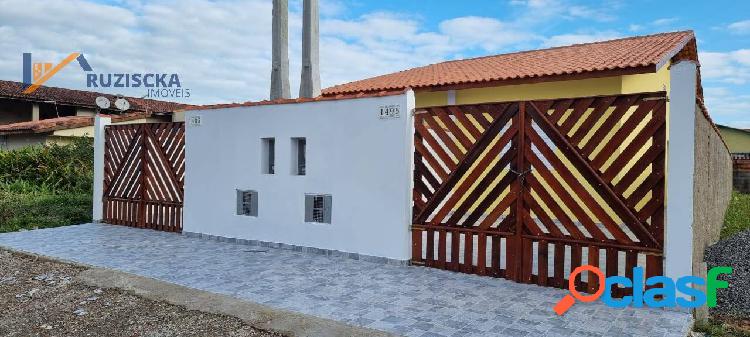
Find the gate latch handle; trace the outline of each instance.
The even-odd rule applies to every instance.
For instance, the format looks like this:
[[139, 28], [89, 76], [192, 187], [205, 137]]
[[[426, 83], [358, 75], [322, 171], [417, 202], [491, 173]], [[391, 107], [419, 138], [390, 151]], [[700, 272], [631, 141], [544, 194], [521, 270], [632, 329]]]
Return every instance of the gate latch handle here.
[[518, 176], [517, 177], [517, 178], [520, 184], [521, 188], [524, 188], [525, 184], [525, 175], [533, 171], [533, 168], [531, 168], [527, 170], [522, 172], [518, 172], [514, 170], [511, 167], [510, 171]]
[[525, 175], [533, 171], [533, 168], [531, 168], [527, 170], [522, 172], [518, 172], [514, 170], [511, 167], [510, 171], [515, 174], [520, 178], [521, 178]]

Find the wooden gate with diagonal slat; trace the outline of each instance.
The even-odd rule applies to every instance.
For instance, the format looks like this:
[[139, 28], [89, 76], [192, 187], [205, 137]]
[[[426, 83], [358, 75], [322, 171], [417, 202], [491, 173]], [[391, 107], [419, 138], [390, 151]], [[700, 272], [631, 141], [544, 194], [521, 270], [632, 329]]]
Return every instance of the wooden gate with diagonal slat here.
[[[665, 92], [537, 101], [432, 107], [418, 111], [415, 116], [415, 136], [412, 243], [412, 263], [444, 269], [506, 278], [520, 282], [566, 288], [571, 270], [583, 264], [600, 266], [607, 276], [617, 275], [632, 276], [632, 267], [645, 267], [647, 276], [662, 275], [666, 134], [666, 105]], [[575, 282], [580, 291], [596, 290], [596, 278], [582, 277]], [[615, 296], [625, 295], [624, 289], [612, 289]]]
[[185, 133], [184, 122], [174, 123], [152, 123], [105, 126], [105, 165], [103, 202], [104, 206], [104, 222], [128, 226], [178, 232], [182, 230], [183, 191], [185, 163], [184, 137]]

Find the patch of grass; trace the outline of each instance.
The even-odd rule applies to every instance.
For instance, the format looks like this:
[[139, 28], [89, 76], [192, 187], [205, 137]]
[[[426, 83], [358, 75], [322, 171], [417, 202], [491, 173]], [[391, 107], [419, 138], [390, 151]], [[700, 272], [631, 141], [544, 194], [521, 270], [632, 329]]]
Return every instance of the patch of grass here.
[[32, 146], [10, 151], [0, 151], [0, 185], [14, 185], [23, 184], [49, 190], [70, 192], [71, 191], [90, 193], [93, 185], [93, 139], [81, 137], [75, 139], [71, 144], [61, 145]]
[[727, 323], [714, 319], [710, 319], [705, 321], [696, 321], [693, 328], [694, 331], [703, 333], [707, 336], [716, 337], [750, 337], [750, 331], [744, 329], [731, 323]]
[[22, 229], [47, 228], [90, 222], [92, 209], [93, 161], [93, 140], [83, 137], [74, 140], [71, 144], [57, 145], [33, 146], [10, 151], [0, 151], [0, 232], [16, 231]]
[[22, 229], [47, 228], [91, 222], [92, 206], [91, 194], [78, 192], [56, 193], [33, 191], [35, 192], [20, 193], [0, 190], [0, 233], [14, 231]]
[[734, 190], [731, 201], [725, 216], [725, 219], [721, 234], [721, 238], [726, 238], [743, 231], [750, 230], [750, 194], [743, 194]]

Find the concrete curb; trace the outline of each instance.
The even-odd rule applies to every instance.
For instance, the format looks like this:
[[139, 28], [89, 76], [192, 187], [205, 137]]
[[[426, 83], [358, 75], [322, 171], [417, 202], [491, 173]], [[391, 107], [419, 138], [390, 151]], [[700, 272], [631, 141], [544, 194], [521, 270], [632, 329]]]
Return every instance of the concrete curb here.
[[184, 307], [193, 310], [236, 317], [257, 329], [276, 332], [292, 337], [341, 337], [378, 336], [387, 337], [396, 336], [386, 332], [345, 324], [337, 321], [268, 307], [263, 305], [238, 299], [228, 296], [195, 289], [163, 281], [115, 270], [102, 268], [80, 263], [3, 247], [0, 248], [12, 252], [31, 256], [47, 260], [79, 266], [87, 268], [76, 277], [81, 282], [88, 285], [101, 288], [116, 288], [132, 292], [142, 297]]

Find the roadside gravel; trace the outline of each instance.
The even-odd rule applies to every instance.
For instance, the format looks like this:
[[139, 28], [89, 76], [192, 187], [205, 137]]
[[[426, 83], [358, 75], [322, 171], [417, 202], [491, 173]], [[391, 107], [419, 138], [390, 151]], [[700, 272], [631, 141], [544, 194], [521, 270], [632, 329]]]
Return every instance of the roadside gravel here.
[[736, 318], [750, 318], [750, 230], [748, 230], [734, 235], [718, 242], [706, 250], [705, 258], [709, 269], [716, 266], [731, 266], [734, 272], [728, 276], [722, 276], [719, 278], [729, 282], [729, 289], [722, 289], [718, 290], [717, 301], [719, 305], [711, 310], [714, 315], [731, 317]]
[[161, 302], [146, 299], [118, 289], [101, 289], [88, 286], [76, 281], [76, 275], [85, 270], [85, 268], [26, 255], [0, 250], [0, 336], [179, 336], [279, 337], [280, 335], [255, 329], [237, 318], [200, 312]]

